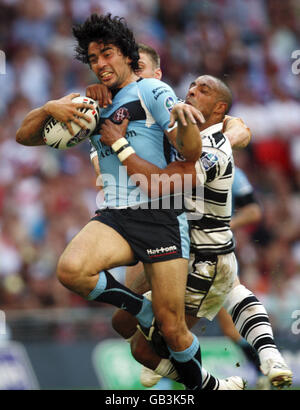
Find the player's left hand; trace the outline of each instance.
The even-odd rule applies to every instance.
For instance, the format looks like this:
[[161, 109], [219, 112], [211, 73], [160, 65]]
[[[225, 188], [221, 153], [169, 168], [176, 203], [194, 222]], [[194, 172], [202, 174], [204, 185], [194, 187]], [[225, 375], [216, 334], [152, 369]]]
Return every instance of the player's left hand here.
[[178, 103], [176, 104], [175, 104], [171, 111], [169, 127], [170, 128], [174, 126], [176, 121], [179, 121], [183, 126], [187, 126], [189, 121], [190, 122], [195, 125], [198, 123], [205, 123], [205, 119], [202, 113], [197, 109], [191, 105], [190, 104], [182, 103]]
[[120, 124], [117, 124], [108, 119], [102, 124], [100, 132], [101, 136], [101, 142], [102, 142], [108, 146], [110, 146], [119, 139], [126, 136], [126, 132], [129, 121], [126, 117]]

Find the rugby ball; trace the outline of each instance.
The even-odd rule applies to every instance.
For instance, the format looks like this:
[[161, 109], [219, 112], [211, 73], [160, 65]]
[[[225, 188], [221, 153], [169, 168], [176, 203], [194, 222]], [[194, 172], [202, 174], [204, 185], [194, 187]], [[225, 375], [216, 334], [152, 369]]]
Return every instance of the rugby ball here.
[[71, 135], [65, 123], [57, 121], [55, 118], [51, 117], [46, 123], [43, 130], [43, 138], [45, 143], [50, 146], [57, 149], [65, 149], [73, 147], [77, 145], [86, 139], [91, 136], [96, 128], [98, 121], [100, 117], [100, 109], [97, 102], [93, 99], [86, 97], [80, 96], [72, 99], [72, 102], [77, 103], [93, 104], [95, 108], [94, 109], [86, 108], [80, 108], [79, 111], [85, 114], [90, 117], [92, 121], [88, 122], [80, 117], [80, 121], [88, 128], [83, 130], [79, 125], [72, 121], [71, 125], [74, 132], [74, 136]]

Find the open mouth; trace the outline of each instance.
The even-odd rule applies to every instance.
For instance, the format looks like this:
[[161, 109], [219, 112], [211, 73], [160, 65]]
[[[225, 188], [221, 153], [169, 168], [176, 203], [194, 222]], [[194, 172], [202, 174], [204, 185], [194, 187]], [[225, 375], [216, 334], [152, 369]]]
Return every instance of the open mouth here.
[[104, 82], [110, 80], [112, 78], [113, 74], [114, 73], [110, 72], [104, 71], [106, 72], [101, 73], [100, 78], [102, 82]]

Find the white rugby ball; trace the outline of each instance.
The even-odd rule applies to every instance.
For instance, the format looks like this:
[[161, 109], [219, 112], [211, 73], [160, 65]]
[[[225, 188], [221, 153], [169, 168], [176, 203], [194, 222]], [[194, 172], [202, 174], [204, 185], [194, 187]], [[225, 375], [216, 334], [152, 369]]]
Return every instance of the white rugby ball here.
[[96, 128], [98, 121], [100, 117], [100, 109], [97, 102], [93, 99], [86, 97], [80, 96], [72, 99], [72, 102], [77, 103], [93, 104], [95, 108], [94, 109], [86, 108], [80, 108], [79, 111], [85, 114], [91, 118], [91, 122], [88, 122], [82, 118], [79, 120], [85, 125], [87, 129], [83, 129], [77, 124], [73, 120], [71, 123], [72, 128], [74, 132], [74, 136], [71, 135], [65, 123], [57, 121], [55, 118], [51, 117], [47, 122], [44, 127], [43, 132], [43, 138], [45, 143], [50, 146], [57, 149], [65, 149], [73, 147], [77, 145], [86, 139], [91, 136]]

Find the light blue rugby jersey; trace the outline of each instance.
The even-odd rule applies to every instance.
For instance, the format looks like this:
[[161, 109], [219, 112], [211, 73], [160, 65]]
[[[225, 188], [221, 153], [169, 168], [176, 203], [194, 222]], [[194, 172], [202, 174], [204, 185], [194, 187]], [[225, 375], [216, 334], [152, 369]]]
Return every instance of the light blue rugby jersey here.
[[[171, 146], [167, 143], [163, 132], [167, 130], [170, 119], [170, 112], [173, 106], [178, 100], [173, 90], [165, 83], [159, 80], [147, 78], [129, 84], [117, 92], [113, 99], [113, 103], [101, 112], [99, 128], [106, 119], [110, 119], [116, 122], [123, 118], [125, 109], [129, 111], [130, 119], [127, 130], [126, 137], [138, 156], [152, 163], [161, 168], [165, 168], [169, 161], [167, 152]], [[91, 141], [97, 152], [102, 177], [103, 181], [105, 201], [102, 207], [128, 207], [147, 202], [149, 202], [148, 196], [133, 183], [128, 176], [125, 168], [111, 148], [101, 142], [101, 136], [99, 133], [91, 136]]]
[[235, 166], [235, 171], [233, 183], [232, 188], [232, 209], [233, 211], [236, 205], [236, 199], [240, 197], [245, 197], [246, 195], [253, 194], [253, 188], [246, 175], [240, 168], [236, 167]]

